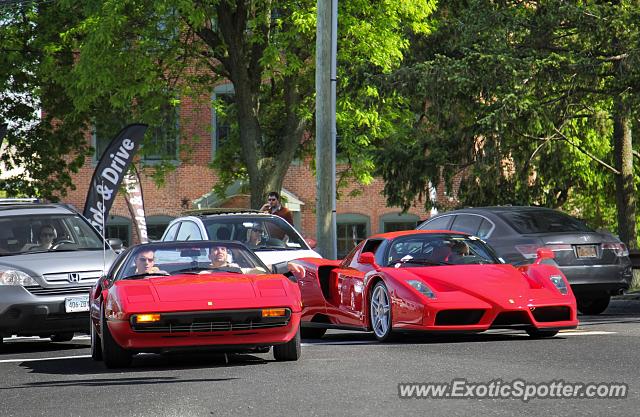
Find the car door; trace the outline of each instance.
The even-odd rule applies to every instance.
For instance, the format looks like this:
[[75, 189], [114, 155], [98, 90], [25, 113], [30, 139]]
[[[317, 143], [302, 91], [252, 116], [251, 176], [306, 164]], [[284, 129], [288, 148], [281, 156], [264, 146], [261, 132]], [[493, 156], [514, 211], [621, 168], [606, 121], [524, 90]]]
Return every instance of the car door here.
[[364, 252], [375, 252], [383, 240], [379, 239], [370, 239], [361, 244], [362, 249], [358, 249], [348, 263], [344, 263], [341, 267], [333, 271], [335, 275], [336, 292], [338, 296], [338, 302], [334, 307], [334, 313], [340, 324], [347, 326], [363, 327], [365, 322], [365, 308], [366, 300], [364, 300], [364, 279], [366, 274], [374, 268], [370, 265], [366, 264], [362, 264], [358, 262], [359, 255]]

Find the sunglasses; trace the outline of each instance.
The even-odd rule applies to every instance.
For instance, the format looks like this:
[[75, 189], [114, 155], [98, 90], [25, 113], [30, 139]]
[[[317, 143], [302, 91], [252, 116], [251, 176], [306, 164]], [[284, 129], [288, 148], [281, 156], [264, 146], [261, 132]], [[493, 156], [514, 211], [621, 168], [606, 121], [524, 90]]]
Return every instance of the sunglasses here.
[[268, 198], [268, 201], [277, 201], [277, 199], [275, 198]]

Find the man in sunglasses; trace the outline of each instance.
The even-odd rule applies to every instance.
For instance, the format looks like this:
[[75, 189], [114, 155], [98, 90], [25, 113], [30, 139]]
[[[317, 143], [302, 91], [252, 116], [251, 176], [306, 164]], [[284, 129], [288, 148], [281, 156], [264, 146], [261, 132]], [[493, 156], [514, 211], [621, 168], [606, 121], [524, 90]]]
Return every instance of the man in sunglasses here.
[[143, 250], [136, 255], [135, 262], [135, 268], [136, 266], [135, 274], [153, 274], [155, 273], [166, 274], [166, 272], [161, 270], [155, 266], [155, 255], [153, 250]]
[[278, 193], [272, 190], [268, 195], [268, 201], [261, 207], [261, 211], [265, 211], [282, 218], [286, 221], [293, 226], [293, 217], [291, 211], [285, 207], [281, 206], [280, 197]]

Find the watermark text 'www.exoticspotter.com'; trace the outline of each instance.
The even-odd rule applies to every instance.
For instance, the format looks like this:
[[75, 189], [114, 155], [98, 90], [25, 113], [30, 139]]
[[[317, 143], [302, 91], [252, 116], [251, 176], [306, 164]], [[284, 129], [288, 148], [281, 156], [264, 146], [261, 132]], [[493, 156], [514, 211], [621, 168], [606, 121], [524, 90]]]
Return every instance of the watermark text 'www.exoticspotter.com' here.
[[511, 381], [505, 381], [498, 379], [487, 382], [471, 382], [465, 379], [455, 379], [449, 382], [411, 383], [398, 383], [398, 394], [400, 398], [407, 399], [411, 398], [440, 399], [484, 399], [488, 398], [501, 399], [519, 399], [525, 402], [535, 399], [573, 399], [578, 398], [583, 399], [622, 399], [627, 397], [628, 391], [628, 385], [624, 383], [567, 382], [562, 380], [556, 380], [549, 382], [534, 383], [518, 379]]

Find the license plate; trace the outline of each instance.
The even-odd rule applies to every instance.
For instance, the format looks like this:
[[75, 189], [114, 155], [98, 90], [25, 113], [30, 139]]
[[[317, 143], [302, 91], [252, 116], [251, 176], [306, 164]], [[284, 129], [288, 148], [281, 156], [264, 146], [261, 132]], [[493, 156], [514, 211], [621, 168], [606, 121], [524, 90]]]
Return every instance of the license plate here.
[[581, 246], [576, 246], [576, 251], [578, 259], [579, 258], [596, 258], [597, 256], [597, 250], [595, 245], [579, 245]]
[[89, 296], [88, 295], [84, 296], [80, 296], [70, 297], [65, 298], [65, 311], [68, 313], [89, 311]]

